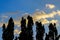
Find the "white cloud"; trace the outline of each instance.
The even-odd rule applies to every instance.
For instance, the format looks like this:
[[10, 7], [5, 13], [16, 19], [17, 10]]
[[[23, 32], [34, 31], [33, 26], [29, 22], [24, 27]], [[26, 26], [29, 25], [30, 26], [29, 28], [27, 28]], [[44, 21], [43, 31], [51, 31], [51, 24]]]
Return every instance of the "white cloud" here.
[[34, 21], [37, 21], [43, 18], [43, 19], [48, 18], [54, 18], [54, 17], [57, 13], [54, 11], [50, 13], [48, 13], [48, 14], [42, 11], [43, 12], [35, 12], [32, 16]]
[[55, 5], [51, 4], [46, 4], [46, 7], [50, 9], [56, 8], [55, 7]]
[[[39, 11], [35, 12], [35, 13], [31, 15], [27, 13], [24, 13], [26, 14], [22, 16], [25, 18], [29, 15], [32, 16], [34, 22], [39, 21], [39, 20], [43, 22], [41, 23], [44, 24], [50, 23], [50, 21], [49, 22], [46, 18], [54, 18], [54, 16], [58, 13], [55, 11], [50, 12], [52, 13], [48, 13], [48, 14], [43, 11], [42, 12]], [[19, 20], [14, 20], [15, 26], [16, 24], [19, 28], [21, 24], [21, 19]], [[51, 22], [52, 22], [55, 21], [57, 22], [54, 23], [58, 22], [56, 20], [52, 20]], [[28, 23], [28, 20], [26, 20], [26, 23]], [[43, 19], [44, 20], [42, 20], [42, 19]]]
[[50, 23], [58, 23], [58, 20], [51, 20]]
[[53, 20], [55, 19], [50, 20], [50, 21], [46, 19], [41, 19], [37, 22], [42, 22], [42, 24], [46, 24], [53, 23], [51, 24], [58, 23], [58, 20]]
[[50, 22], [46, 19], [42, 19], [39, 21], [43, 23], [41, 24], [48, 24]]

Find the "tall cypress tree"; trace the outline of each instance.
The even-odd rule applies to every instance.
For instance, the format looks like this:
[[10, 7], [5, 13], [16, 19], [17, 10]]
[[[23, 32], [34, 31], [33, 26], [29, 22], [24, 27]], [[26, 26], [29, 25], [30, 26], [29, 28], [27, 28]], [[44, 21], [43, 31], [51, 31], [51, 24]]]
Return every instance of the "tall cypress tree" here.
[[32, 28], [33, 24], [33, 20], [31, 16], [28, 15], [27, 20], [28, 20], [27, 29], [27, 40], [33, 40], [33, 32]]
[[13, 40], [14, 38], [14, 22], [12, 18], [13, 17], [11, 17], [8, 22], [7, 28], [6, 31], [7, 29], [6, 38], [8, 40]]
[[36, 36], [36, 40], [43, 40], [43, 38], [45, 31], [44, 27], [41, 22], [39, 23], [40, 22], [36, 22], [36, 32], [37, 32]]
[[27, 37], [26, 32], [26, 18], [25, 20], [22, 16], [21, 25], [21, 31], [22, 31], [19, 35], [19, 40], [26, 40], [27, 39], [26, 35]]

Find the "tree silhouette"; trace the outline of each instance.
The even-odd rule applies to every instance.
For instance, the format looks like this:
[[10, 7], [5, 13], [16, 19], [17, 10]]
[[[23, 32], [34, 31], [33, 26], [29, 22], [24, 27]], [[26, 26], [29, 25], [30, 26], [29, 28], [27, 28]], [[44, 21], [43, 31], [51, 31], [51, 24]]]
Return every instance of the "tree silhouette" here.
[[3, 40], [5, 40], [6, 34], [5, 36], [6, 31], [6, 28], [4, 27], [6, 27], [4, 23], [2, 27], [3, 28], [2, 31], [3, 31], [2, 36]]
[[37, 32], [36, 36], [36, 40], [43, 40], [43, 38], [45, 31], [44, 27], [41, 22], [39, 23], [40, 22], [36, 22], [36, 32]]
[[33, 33], [32, 27], [33, 25], [33, 21], [32, 17], [28, 15], [27, 20], [28, 18], [27, 30], [27, 40], [33, 40], [33, 35], [32, 37]]
[[48, 36], [47, 34], [45, 40], [47, 39], [47, 35], [48, 37], [49, 40], [55, 40], [57, 37], [58, 32], [57, 34], [56, 24], [54, 22], [54, 26], [51, 22], [48, 27], [49, 27], [49, 31]]
[[7, 27], [7, 39], [9, 40], [13, 40], [14, 36], [14, 22], [12, 18], [12, 16], [9, 20]]
[[19, 40], [26, 40], [27, 39], [26, 30], [26, 18], [25, 20], [22, 16], [21, 25], [21, 31], [22, 31], [19, 35]]
[[[12, 18], [12, 17], [9, 19], [7, 27], [6, 28], [5, 24], [3, 24], [2, 29], [3, 33], [2, 34], [2, 39], [5, 40], [14, 40], [12, 39], [17, 40], [19, 39], [20, 40], [33, 40], [33, 32], [32, 27], [34, 23], [33, 24], [33, 20], [32, 17], [28, 15], [27, 19], [28, 21], [27, 27], [26, 24], [26, 18], [25, 20], [22, 16], [21, 25], [21, 31], [22, 31], [19, 35], [19, 37], [15, 37], [15, 39], [14, 38], [14, 22]], [[59, 34], [58, 36], [58, 32], [56, 27], [56, 23], [52, 24], [51, 22], [48, 27], [49, 29], [48, 35], [46, 32], [46, 35], [45, 40], [59, 40], [60, 36]], [[36, 25], [36, 34], [37, 32], [36, 36], [36, 40], [43, 40], [44, 34], [45, 33], [44, 24], [43, 26], [41, 22], [37, 22], [35, 23]]]
[[14, 23], [12, 17], [11, 17], [8, 22], [8, 24], [6, 30], [4, 24], [3, 27], [3, 31], [4, 29], [3, 34], [4, 39], [2, 40], [13, 40], [14, 36]]
[[54, 30], [55, 38], [56, 38], [58, 34], [56, 26], [56, 23], [54, 23]]
[[1, 31], [5, 31], [6, 27], [4, 23], [2, 27], [4, 29]]

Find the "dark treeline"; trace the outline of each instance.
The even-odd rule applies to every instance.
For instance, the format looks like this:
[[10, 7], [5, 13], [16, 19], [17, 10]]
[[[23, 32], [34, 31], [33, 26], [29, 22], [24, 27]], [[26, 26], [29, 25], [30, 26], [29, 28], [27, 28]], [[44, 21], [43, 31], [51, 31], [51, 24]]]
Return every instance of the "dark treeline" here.
[[[4, 40], [33, 40], [33, 28], [32, 30], [33, 24], [34, 26], [33, 20], [31, 16], [29, 16], [27, 17], [28, 23], [26, 27], [26, 20], [23, 16], [21, 22], [21, 31], [22, 31], [19, 35], [19, 37], [15, 37], [15, 39], [14, 38], [14, 22], [12, 18], [12, 17], [9, 19], [7, 27], [6, 28], [5, 24], [3, 24], [2, 29], [3, 33], [2, 34], [2, 39]], [[55, 22], [54, 24], [50, 23], [48, 27], [49, 29], [48, 35], [47, 33], [45, 33], [45, 31], [44, 24], [43, 26], [41, 22], [37, 22], [35, 23], [36, 27], [36, 40], [59, 40], [60, 36], [59, 34], [58, 36], [58, 31], [57, 30]], [[45, 34], [45, 38], [44, 39], [44, 34]]]

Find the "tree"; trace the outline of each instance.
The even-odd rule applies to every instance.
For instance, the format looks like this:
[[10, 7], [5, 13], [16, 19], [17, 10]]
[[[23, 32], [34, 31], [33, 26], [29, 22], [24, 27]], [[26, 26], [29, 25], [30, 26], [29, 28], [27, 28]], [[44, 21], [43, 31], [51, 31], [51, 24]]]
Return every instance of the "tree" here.
[[43, 38], [45, 31], [44, 27], [41, 22], [39, 23], [40, 22], [36, 22], [36, 32], [37, 32], [36, 36], [36, 40], [43, 40]]
[[5, 40], [6, 34], [5, 36], [6, 31], [6, 28], [4, 27], [6, 27], [4, 23], [2, 27], [3, 28], [2, 31], [3, 31], [2, 36], [3, 40]]
[[27, 40], [33, 40], [33, 35], [32, 37], [33, 33], [32, 27], [33, 25], [33, 21], [32, 17], [28, 15], [27, 20], [28, 20], [27, 29]]
[[25, 20], [22, 16], [21, 25], [21, 31], [22, 31], [19, 35], [19, 40], [26, 40], [27, 39], [26, 35], [27, 37], [26, 32], [26, 18]]
[[11, 17], [8, 22], [7, 28], [6, 31], [7, 29], [6, 38], [8, 40], [13, 40], [14, 36], [14, 23], [12, 17]]
[[3, 24], [3, 37], [2, 35], [3, 39], [4, 40], [13, 40], [14, 36], [14, 23], [12, 17], [11, 17], [8, 22], [7, 28], [5, 28], [5, 24]]
[[[56, 24], [54, 22], [54, 26], [51, 22], [48, 27], [49, 27], [49, 33], [48, 34], [49, 38], [47, 39], [51, 40], [55, 40], [57, 37], [58, 32], [57, 34]], [[47, 37], [46, 35], [46, 37], [45, 40]]]
[[56, 23], [54, 23], [54, 30], [55, 38], [56, 38], [58, 34], [56, 26]]
[[6, 28], [4, 27], [6, 27], [4, 23], [2, 27], [4, 29], [1, 31], [5, 31]]

